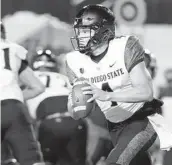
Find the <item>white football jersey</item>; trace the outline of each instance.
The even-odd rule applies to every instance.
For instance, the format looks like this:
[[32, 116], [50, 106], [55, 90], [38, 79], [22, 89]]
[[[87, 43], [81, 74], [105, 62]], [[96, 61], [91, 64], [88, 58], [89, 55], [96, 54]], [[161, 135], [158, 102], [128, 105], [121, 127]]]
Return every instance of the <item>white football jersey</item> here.
[[58, 73], [52, 72], [35, 71], [35, 76], [40, 79], [40, 80], [46, 87], [45, 92], [44, 92], [38, 96], [34, 98], [27, 100], [27, 103], [29, 111], [32, 117], [32, 118], [36, 119], [36, 111], [39, 105], [44, 99], [55, 96], [61, 96], [68, 95], [69, 93], [70, 84], [68, 79], [67, 77], [63, 75]]
[[[75, 51], [68, 54], [67, 54], [66, 58], [66, 62], [68, 66], [74, 74], [78, 77], [83, 77], [90, 81], [90, 82], [95, 84], [97, 87], [102, 89], [106, 91], [124, 91], [132, 87], [132, 85], [129, 74], [128, 70], [127, 70], [124, 58], [126, 44], [128, 40], [129, 36], [124, 36], [126, 37], [116, 38], [109, 43], [109, 47], [107, 52], [105, 56], [97, 63], [91, 60], [92, 59], [88, 56]], [[115, 102], [107, 101], [103, 102], [98, 100], [96, 100], [97, 103], [101, 109], [107, 119], [113, 122], [119, 122], [125, 120], [133, 115], [136, 111], [142, 107], [144, 103], [143, 102], [139, 103], [133, 103]]]
[[19, 76], [19, 72], [21, 65], [22, 60], [25, 60], [26, 58], [27, 50], [21, 46], [10, 42], [1, 40], [0, 43], [0, 100], [11, 99], [15, 99], [21, 101], [23, 101], [23, 94], [20, 88], [18, 81]]

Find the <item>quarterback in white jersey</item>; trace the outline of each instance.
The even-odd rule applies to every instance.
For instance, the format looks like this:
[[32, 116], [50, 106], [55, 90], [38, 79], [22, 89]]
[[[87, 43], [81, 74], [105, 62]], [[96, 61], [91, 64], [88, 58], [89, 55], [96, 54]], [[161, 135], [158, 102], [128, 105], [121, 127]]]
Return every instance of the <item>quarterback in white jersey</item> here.
[[[41, 160], [42, 162], [42, 155], [36, 140], [33, 134], [30, 121], [29, 114], [23, 102], [28, 99], [34, 97], [38, 95], [44, 91], [44, 87], [40, 81], [33, 75], [33, 72], [27, 63], [26, 58], [27, 51], [22, 47], [14, 43], [9, 42], [6, 38], [5, 33], [5, 28], [1, 22], [1, 30], [0, 53], [0, 90], [1, 112], [1, 135], [2, 141], [9, 143], [18, 162], [23, 165], [31, 165], [39, 163], [42, 165]], [[19, 85], [19, 79], [25, 84], [27, 88], [22, 91]], [[29, 147], [34, 146], [35, 147]]]
[[[145, 153], [155, 140], [157, 136], [157, 134], [147, 117], [148, 116], [156, 113], [158, 108], [162, 105], [162, 102], [153, 98], [152, 82], [151, 77], [146, 68], [144, 61], [144, 50], [137, 38], [130, 36], [115, 37], [115, 18], [111, 10], [101, 5], [89, 5], [82, 8], [76, 16], [74, 24], [75, 35], [72, 39], [73, 46], [78, 52], [72, 52], [67, 55], [66, 60], [68, 74], [72, 84], [75, 85], [75, 79], [78, 78], [83, 77], [90, 86], [83, 88], [83, 94], [94, 95], [88, 102], [94, 101], [94, 99], [107, 119], [108, 127], [114, 147], [106, 160], [106, 164], [124, 165], [139, 161], [138, 158]], [[70, 97], [69, 96], [68, 109], [72, 117], [72, 112], [73, 110]]]
[[[57, 72], [57, 63], [55, 58], [50, 50], [39, 50], [38, 53], [33, 60], [32, 68], [34, 69], [35, 76], [39, 78], [46, 87], [45, 91], [40, 95], [34, 98], [27, 101], [28, 108], [32, 118], [39, 122], [38, 133], [38, 138], [40, 143], [44, 158], [45, 162], [50, 162], [53, 164], [59, 163], [65, 160], [69, 164], [75, 163], [82, 164], [85, 162], [87, 133], [86, 124], [82, 120], [78, 121], [73, 120], [69, 114], [67, 110], [68, 95], [70, 90], [71, 86], [67, 77]], [[76, 151], [80, 151], [79, 153]]]

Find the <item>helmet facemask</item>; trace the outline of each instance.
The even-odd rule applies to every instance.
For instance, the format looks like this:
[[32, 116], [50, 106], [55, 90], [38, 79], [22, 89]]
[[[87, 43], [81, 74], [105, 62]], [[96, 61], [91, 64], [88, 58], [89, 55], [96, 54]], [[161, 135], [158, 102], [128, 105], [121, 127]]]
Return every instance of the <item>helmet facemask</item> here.
[[42, 54], [38, 54], [37, 57], [36, 55], [32, 65], [33, 70], [46, 71], [50, 71], [55, 72], [57, 69], [57, 67], [55, 59], [51, 54], [47, 54], [43, 52]]
[[71, 38], [71, 41], [74, 48], [74, 50], [79, 51], [82, 53], [85, 53], [91, 51], [91, 40], [96, 32], [95, 31], [93, 27], [91, 26], [78, 25], [74, 26], [74, 28], [75, 36]]

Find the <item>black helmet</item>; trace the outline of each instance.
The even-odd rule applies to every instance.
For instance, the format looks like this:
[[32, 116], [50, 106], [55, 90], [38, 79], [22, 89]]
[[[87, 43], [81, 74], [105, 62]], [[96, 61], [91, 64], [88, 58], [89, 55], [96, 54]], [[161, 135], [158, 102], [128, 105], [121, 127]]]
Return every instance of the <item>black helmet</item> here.
[[57, 70], [57, 66], [55, 58], [50, 50], [46, 49], [47, 50], [38, 50], [36, 56], [34, 56], [32, 62], [32, 66], [33, 70], [41, 70], [41, 69], [45, 71], [47, 70], [48, 71], [52, 71], [56, 72]]
[[[71, 38], [72, 46], [73, 44], [74, 49], [86, 54], [87, 54], [100, 45], [108, 41], [108, 42], [114, 38], [115, 36], [115, 18], [112, 11], [109, 9], [101, 5], [89, 5], [84, 7], [77, 13], [74, 23], [74, 26], [75, 36]], [[87, 29], [85, 30], [89, 31], [89, 36], [85, 37], [80, 37], [79, 34], [81, 29]], [[84, 45], [79, 41], [83, 39], [81, 38], [89, 38], [88, 42]], [[85, 19], [88, 20], [89, 23], [85, 23], [84, 21]], [[93, 36], [92, 33], [92, 32], [94, 32]], [[74, 43], [75, 40], [75, 45]]]

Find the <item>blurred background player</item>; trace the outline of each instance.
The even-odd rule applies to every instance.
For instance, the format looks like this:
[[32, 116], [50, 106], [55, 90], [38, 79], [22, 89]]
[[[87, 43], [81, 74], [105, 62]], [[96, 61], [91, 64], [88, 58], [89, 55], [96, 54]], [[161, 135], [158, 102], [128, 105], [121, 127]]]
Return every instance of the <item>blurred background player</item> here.
[[[164, 71], [165, 84], [161, 86], [160, 85], [159, 92], [159, 97], [162, 101], [163, 99], [164, 105], [162, 107], [162, 114], [166, 120], [170, 127], [171, 129], [172, 127], [172, 68], [169, 68]], [[171, 150], [167, 152], [161, 152], [160, 159], [161, 157], [161, 164], [159, 165], [163, 164], [161, 165], [170, 165], [172, 161], [172, 150]], [[172, 128], [171, 131], [172, 133]]]
[[44, 157], [45, 161], [50, 163], [54, 165], [57, 163], [69, 165], [85, 165], [86, 155], [87, 128], [86, 125], [82, 120], [76, 121], [72, 119], [67, 111], [67, 103], [70, 85], [67, 77], [61, 74], [57, 73], [57, 63], [51, 51], [46, 49], [44, 50], [39, 50], [32, 63], [32, 67], [35, 71], [34, 72], [37, 77], [46, 85], [46, 89], [44, 93], [35, 98], [28, 100], [27, 103], [32, 118], [36, 120], [39, 125], [37, 129], [38, 133], [38, 138], [40, 142]]
[[[148, 70], [152, 78], [153, 82], [154, 83], [154, 80], [156, 76], [157, 72], [157, 63], [156, 58], [153, 53], [152, 53], [147, 49], [145, 49], [144, 54], [144, 58], [146, 67]], [[150, 155], [149, 155], [151, 159], [153, 165], [162, 165], [162, 163], [163, 151], [159, 149], [160, 147], [160, 143], [158, 137], [155, 142], [149, 150]], [[154, 91], [154, 97], [158, 97], [157, 95], [158, 91], [157, 93], [158, 90], [155, 84], [154, 85], [153, 83]], [[157, 113], [161, 114], [161, 108], [158, 108], [159, 112]]]
[[[163, 100], [164, 102], [164, 106], [162, 108], [162, 113], [163, 115], [170, 124], [171, 126], [172, 124], [171, 120], [172, 116], [171, 109], [170, 109], [172, 106], [172, 68], [168, 68], [170, 69], [166, 69], [164, 73], [164, 77], [166, 82], [165, 81], [165, 85], [160, 87], [159, 92], [159, 98]], [[172, 132], [172, 129], [171, 130]]]
[[[16, 44], [11, 42], [6, 39], [6, 34], [4, 26], [1, 21], [1, 30], [0, 53], [0, 90], [1, 112], [1, 139], [2, 143], [5, 140], [10, 146], [17, 161], [22, 165], [43, 165], [42, 153], [41, 152], [37, 141], [34, 134], [33, 129], [27, 108], [24, 104], [24, 101], [32, 98], [40, 94], [44, 91], [44, 87], [40, 81], [34, 75], [26, 60], [27, 51], [22, 47]], [[22, 91], [19, 85], [19, 79], [26, 87], [26, 89]]]

